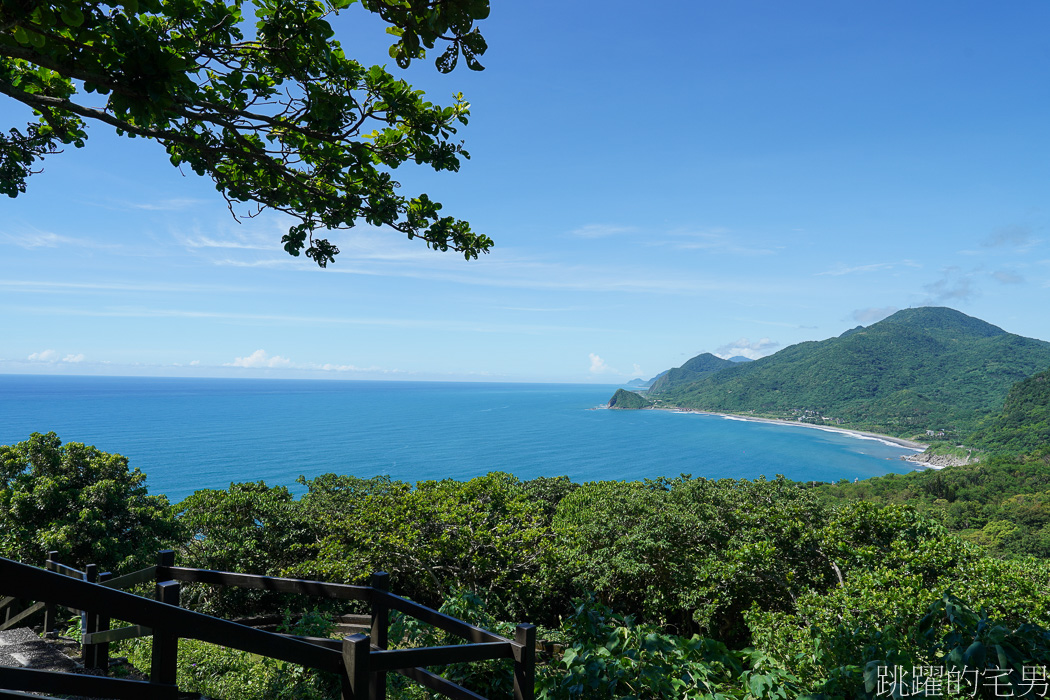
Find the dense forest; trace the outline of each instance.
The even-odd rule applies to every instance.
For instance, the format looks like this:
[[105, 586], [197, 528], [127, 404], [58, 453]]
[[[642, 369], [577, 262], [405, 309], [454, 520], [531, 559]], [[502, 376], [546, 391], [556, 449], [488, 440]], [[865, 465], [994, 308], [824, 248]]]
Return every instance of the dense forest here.
[[[889, 697], [890, 673], [901, 669], [909, 684], [927, 682], [914, 669], [975, 670], [954, 695], [997, 697], [983, 674], [994, 665], [1017, 696], [1033, 693], [1032, 674], [1050, 660], [1050, 448], [998, 457], [981, 464], [831, 486], [775, 480], [709, 480], [684, 476], [644, 481], [574, 483], [563, 477], [522, 481], [498, 472], [467, 481], [404, 482], [333, 475], [300, 481], [306, 492], [296, 499], [287, 488], [248, 483], [197, 492], [177, 505], [146, 492], [145, 477], [122, 457], [36, 433], [27, 441], [0, 449], [0, 555], [41, 565], [49, 549], [71, 562], [94, 562], [117, 573], [146, 563], [159, 546], [175, 548], [180, 565], [360, 583], [374, 570], [390, 571], [396, 592], [498, 630], [518, 621], [536, 622], [547, 647], [537, 687], [542, 698], [681, 698]], [[324, 698], [335, 692], [331, 679], [227, 650], [187, 641], [181, 648], [180, 686], [218, 698]], [[267, 613], [287, 616], [289, 628], [322, 631], [334, 608], [304, 609], [302, 601], [274, 593], [187, 586], [183, 605], [228, 617]], [[501, 698], [509, 685], [508, 669], [494, 662], [449, 668], [445, 675]], [[403, 646], [435, 642], [434, 635], [406, 624], [395, 636]], [[126, 655], [148, 665], [148, 640], [127, 644]], [[393, 684], [391, 696], [407, 700], [427, 697], [424, 690]]]

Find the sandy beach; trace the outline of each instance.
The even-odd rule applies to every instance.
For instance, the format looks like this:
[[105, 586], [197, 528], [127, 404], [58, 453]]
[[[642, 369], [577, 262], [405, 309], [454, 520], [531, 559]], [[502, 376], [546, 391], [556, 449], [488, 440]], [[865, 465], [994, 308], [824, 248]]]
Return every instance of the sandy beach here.
[[666, 407], [654, 407], [648, 410], [662, 410], [681, 413], [689, 413], [721, 417], [725, 419], [774, 424], [806, 428], [852, 435], [860, 438], [871, 439], [921, 452], [926, 449], [929, 445], [909, 440], [870, 432], [837, 427], [824, 426], [785, 420], [705, 411], [697, 409]]

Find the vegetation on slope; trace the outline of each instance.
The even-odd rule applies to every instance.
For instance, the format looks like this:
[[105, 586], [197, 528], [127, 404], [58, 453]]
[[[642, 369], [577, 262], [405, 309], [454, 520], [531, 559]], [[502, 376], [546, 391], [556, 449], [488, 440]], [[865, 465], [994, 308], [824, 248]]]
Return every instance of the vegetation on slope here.
[[979, 463], [936, 470], [926, 470], [900, 475], [892, 474], [859, 482], [822, 486], [818, 491], [821, 497], [839, 503], [862, 500], [881, 505], [907, 505], [923, 515], [943, 524], [948, 530], [998, 556], [1034, 556], [1050, 560], [1050, 448], [1025, 455], [1002, 455], [989, 458]]
[[874, 325], [852, 329], [834, 339], [796, 344], [760, 360], [735, 365], [708, 375], [695, 382], [659, 394], [665, 401], [688, 407], [740, 413], [752, 412], [794, 419], [805, 412], [854, 426], [894, 435], [923, 434], [925, 430], [947, 430], [963, 436], [975, 428], [980, 420], [999, 411], [1012, 385], [1050, 366], [1050, 343], [1015, 335], [949, 308], [925, 307], [903, 310]]
[[690, 359], [680, 367], [671, 369], [655, 378], [650, 387], [650, 393], [666, 393], [700, 380], [706, 376], [724, 369], [735, 366], [735, 362], [723, 359], [709, 353], [703, 353]]
[[967, 443], [986, 450], [1013, 453], [1031, 450], [1050, 445], [1050, 369], [1021, 381], [1010, 390], [1001, 414], [985, 421], [975, 434], [968, 438]]
[[642, 409], [651, 406], [651, 402], [637, 393], [626, 390], [621, 388], [617, 390], [611, 398], [608, 404], [609, 408], [620, 409]]

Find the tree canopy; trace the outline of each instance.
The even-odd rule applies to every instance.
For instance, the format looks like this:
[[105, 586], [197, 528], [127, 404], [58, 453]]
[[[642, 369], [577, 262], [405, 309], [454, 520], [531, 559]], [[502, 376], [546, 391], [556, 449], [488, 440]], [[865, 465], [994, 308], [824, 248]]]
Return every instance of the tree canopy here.
[[[459, 125], [468, 123], [469, 105], [459, 93], [449, 107], [426, 102], [423, 93], [379, 66], [368, 67], [345, 55], [327, 18], [357, 0], [125, 0], [112, 2], [2, 0], [0, 4], [0, 93], [33, 108], [38, 120], [0, 133], [0, 191], [13, 198], [26, 189], [26, 179], [39, 169], [39, 161], [66, 146], [84, 147], [89, 121], [113, 126], [120, 135], [153, 139], [164, 146], [172, 163], [211, 178], [235, 215], [242, 204], [248, 217], [270, 208], [298, 219], [281, 241], [293, 257], [304, 253], [322, 267], [333, 261], [339, 249], [318, 231], [350, 228], [362, 220], [371, 226], [388, 226], [437, 250], [461, 252], [468, 260], [490, 250], [492, 239], [472, 231], [469, 222], [441, 215], [442, 206], [425, 195], [402, 196], [390, 172], [407, 161], [455, 172], [469, 155], [454, 137]], [[487, 44], [474, 23], [488, 16], [489, 0], [360, 0], [364, 9], [380, 16], [396, 40], [389, 53], [402, 69], [437, 46], [436, 66], [441, 73], [455, 69], [461, 55], [470, 70], [478, 70]]]
[[63, 444], [54, 432], [45, 434], [33, 433], [28, 440], [9, 446], [0, 446], [0, 556], [41, 565], [50, 550], [58, 551], [61, 560], [78, 564], [96, 563], [103, 570], [126, 571], [137, 565], [145, 565], [158, 548], [182, 539], [182, 526], [175, 521], [173, 509], [165, 497], [148, 495], [144, 474], [138, 469], [129, 469], [127, 458], [75, 442]]

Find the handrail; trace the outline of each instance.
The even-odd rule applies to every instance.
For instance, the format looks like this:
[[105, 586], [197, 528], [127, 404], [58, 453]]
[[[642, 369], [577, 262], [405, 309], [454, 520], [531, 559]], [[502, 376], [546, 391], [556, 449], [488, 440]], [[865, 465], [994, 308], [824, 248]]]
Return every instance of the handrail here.
[[119, 611], [120, 618], [135, 624], [164, 629], [165, 634], [208, 642], [305, 666], [338, 673], [342, 671], [340, 654], [308, 643], [282, 637], [224, 620], [88, 582], [56, 577], [50, 572], [0, 557], [0, 578], [6, 591], [25, 598], [44, 598], [62, 605], [97, 610]]
[[[89, 695], [95, 697], [114, 698], [118, 700], [175, 700], [178, 690], [173, 686], [161, 686], [145, 681], [51, 672], [34, 669], [0, 667], [0, 697], [5, 697], [5, 691], [40, 691], [70, 695]], [[9, 697], [23, 697], [18, 694], [10, 693]]]
[[46, 563], [46, 568], [51, 571], [65, 576], [77, 579], [83, 579], [85, 572], [50, 559]]
[[[534, 697], [535, 651], [535, 626], [519, 624], [512, 640], [389, 592], [387, 573], [373, 573], [372, 586], [359, 586], [172, 566], [174, 553], [166, 549], [158, 554], [158, 564], [117, 578], [97, 573], [93, 564], [83, 572], [55, 561], [57, 553], [50, 552], [46, 570], [0, 557], [0, 594], [43, 601], [32, 608], [61, 606], [85, 612], [83, 632], [85, 666], [104, 669], [108, 663], [108, 642], [154, 634], [154, 666], [150, 682], [134, 686], [109, 678], [114, 698], [174, 697], [175, 659], [178, 638], [194, 639], [342, 675], [344, 682], [343, 700], [385, 699], [386, 672], [397, 672], [453, 700], [486, 700], [481, 696], [422, 668], [427, 666], [505, 658], [514, 660], [514, 700], [530, 700]], [[371, 638], [357, 633], [340, 641], [267, 632], [178, 607], [178, 581], [203, 583], [369, 602], [372, 607]], [[467, 640], [467, 644], [387, 650], [388, 611], [397, 610]], [[75, 681], [52, 678], [61, 674], [0, 668], [0, 697], [19, 697], [4, 691], [35, 690], [61, 692]], [[157, 601], [117, 589], [153, 581], [157, 586]], [[108, 630], [110, 616], [131, 622], [133, 626]], [[155, 695], [143, 694], [142, 687], [158, 690]], [[92, 681], [94, 690], [106, 685]]]
[[154, 582], [156, 579], [157, 566], [152, 566], [99, 583], [108, 588], [124, 590], [132, 586], [137, 585]]
[[489, 642], [485, 643], [388, 650], [373, 650], [370, 656], [370, 667], [376, 671], [387, 671], [417, 667], [508, 658], [513, 658], [510, 641], [501, 643]]
[[392, 593], [376, 591], [377, 597], [381, 596], [391, 608], [414, 617], [422, 621], [474, 643], [491, 642], [505, 642], [514, 644], [511, 640], [473, 625]]
[[373, 591], [371, 587], [327, 583], [307, 580], [275, 577], [209, 570], [181, 567], [159, 567], [158, 576], [179, 581], [231, 586], [240, 588], [259, 589], [288, 593], [296, 593], [330, 598], [368, 601], [372, 600]]

